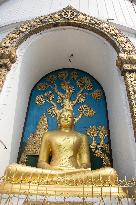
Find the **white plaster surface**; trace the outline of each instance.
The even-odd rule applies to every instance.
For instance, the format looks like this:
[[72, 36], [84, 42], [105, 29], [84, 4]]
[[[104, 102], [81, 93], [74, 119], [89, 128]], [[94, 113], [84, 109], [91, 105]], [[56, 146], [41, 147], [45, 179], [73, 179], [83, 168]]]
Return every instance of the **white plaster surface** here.
[[136, 4], [132, 3], [128, 0], [58, 0], [39, 0], [41, 1], [33, 0], [7, 0], [0, 4], [0, 27], [6, 25], [29, 19], [31, 19], [37, 16], [44, 15], [59, 10], [68, 5], [70, 5], [81, 11], [86, 13], [92, 16], [94, 16], [103, 20], [105, 20], [109, 19], [109, 21], [122, 25], [132, 28], [136, 28]]
[[[102, 85], [106, 95], [108, 110], [113, 160], [114, 167], [118, 172], [120, 177], [124, 177], [126, 175], [128, 178], [136, 175], [136, 153], [134, 137], [127, 97], [123, 79], [120, 74], [120, 72], [116, 66], [116, 52], [105, 40], [91, 32], [71, 27], [55, 29], [44, 32], [33, 36], [20, 46], [17, 53], [18, 59], [13, 68], [9, 73], [1, 95], [0, 112], [1, 119], [0, 128], [1, 131], [0, 135], [2, 140], [6, 143], [8, 150], [4, 150], [0, 143], [0, 156], [4, 156], [0, 160], [0, 175], [2, 175], [6, 167], [9, 163], [16, 162], [20, 142], [27, 109], [28, 102], [31, 90], [37, 81], [47, 73], [60, 68], [68, 67], [77, 68], [86, 71], [96, 78]], [[74, 56], [71, 63], [67, 60], [72, 52]]]

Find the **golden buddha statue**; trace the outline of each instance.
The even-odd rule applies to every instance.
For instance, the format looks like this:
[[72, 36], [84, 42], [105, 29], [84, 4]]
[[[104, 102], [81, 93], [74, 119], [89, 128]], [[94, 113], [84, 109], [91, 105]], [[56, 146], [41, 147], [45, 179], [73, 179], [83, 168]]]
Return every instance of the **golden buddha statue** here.
[[106, 185], [116, 186], [117, 182], [117, 178], [118, 176], [116, 171], [112, 168], [102, 168], [97, 170], [91, 171], [91, 165], [89, 156], [89, 152], [87, 136], [73, 130], [74, 120], [73, 112], [71, 110], [67, 110], [63, 109], [61, 112], [58, 120], [59, 124], [59, 129], [55, 131], [51, 131], [46, 133], [43, 137], [40, 152], [38, 163], [38, 168], [31, 167], [18, 164], [12, 164], [8, 166], [5, 172], [5, 180], [7, 183], [11, 183], [15, 184], [20, 183], [30, 183], [38, 184], [41, 182], [45, 185], [59, 185], [80, 186], [84, 184], [88, 186], [92, 184], [99, 185]]
[[[60, 183], [64, 184], [65, 177], [63, 176], [66, 175], [67, 177], [67, 182], [71, 183], [71, 179], [76, 180], [80, 179], [81, 184], [83, 179], [86, 183], [89, 182], [89, 178], [93, 179], [95, 181], [99, 182], [100, 177], [104, 184], [109, 176], [110, 176], [110, 182], [115, 185], [117, 178], [117, 174], [115, 170], [111, 168], [103, 168], [95, 171], [91, 171], [91, 166], [89, 154], [89, 149], [87, 136], [83, 134], [77, 132], [73, 130], [74, 121], [74, 117], [72, 111], [70, 110], [62, 110], [62, 111], [59, 117], [59, 129], [56, 131], [47, 132], [44, 136], [42, 142], [41, 147], [38, 164], [38, 167], [43, 169], [50, 170], [55, 170], [56, 174], [62, 176]], [[49, 163], [49, 158], [51, 155], [51, 159]], [[49, 180], [48, 178], [48, 182], [49, 184]]]

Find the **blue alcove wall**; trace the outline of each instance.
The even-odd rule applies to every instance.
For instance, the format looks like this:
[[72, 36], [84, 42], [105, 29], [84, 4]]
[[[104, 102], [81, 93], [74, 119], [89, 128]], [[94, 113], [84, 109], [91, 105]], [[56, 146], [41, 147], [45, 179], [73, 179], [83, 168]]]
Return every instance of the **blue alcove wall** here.
[[[100, 132], [95, 137], [95, 150], [93, 146], [94, 140], [93, 135], [88, 136], [88, 142], [90, 146], [90, 151], [91, 165], [92, 169], [96, 169], [105, 166], [112, 166], [112, 159], [110, 141], [110, 136], [108, 122], [108, 114], [107, 110], [106, 99], [103, 88], [98, 81], [89, 74], [83, 71], [77, 69], [71, 68], [62, 68], [64, 69], [59, 69], [48, 74], [43, 77], [33, 88], [31, 92], [25, 121], [19, 153], [18, 160], [19, 160], [21, 155], [24, 151], [26, 145], [29, 138], [30, 134], [35, 133], [37, 125], [39, 121], [41, 116], [45, 113], [48, 120], [48, 129], [49, 131], [58, 129], [56, 117], [52, 117], [48, 112], [48, 110], [51, 106], [51, 103], [46, 101], [42, 103], [37, 104], [36, 102], [37, 96], [44, 96], [45, 93], [50, 92], [55, 96], [53, 100], [56, 104], [59, 109], [62, 109], [61, 104], [57, 102], [58, 98], [57, 93], [53, 90], [54, 86], [57, 86], [58, 91], [65, 94], [65, 88], [61, 85], [67, 82], [74, 90], [71, 96], [71, 100], [75, 100], [78, 92], [79, 92], [82, 86], [84, 86], [85, 80], [86, 79], [88, 80], [86, 89], [84, 89], [82, 93], [85, 97], [85, 102], [79, 102], [73, 107], [74, 116], [79, 116], [79, 109], [81, 105], [86, 105], [91, 108], [95, 113], [91, 116], [84, 116], [76, 123], [74, 129], [78, 132], [80, 132], [86, 135], [89, 128], [95, 128], [101, 132], [101, 135], [106, 129], [106, 135], [105, 133], [103, 144], [101, 141], [102, 139], [99, 134]], [[32, 157], [27, 160], [27, 165], [36, 166], [36, 162], [31, 164]], [[38, 155], [36, 159], [37, 162]]]

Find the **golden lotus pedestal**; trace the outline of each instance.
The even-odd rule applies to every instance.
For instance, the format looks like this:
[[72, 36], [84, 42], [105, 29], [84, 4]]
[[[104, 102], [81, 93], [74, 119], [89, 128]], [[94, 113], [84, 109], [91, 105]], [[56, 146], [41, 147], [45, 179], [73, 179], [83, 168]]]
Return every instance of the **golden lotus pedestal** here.
[[105, 197], [109, 196], [118, 197], [126, 197], [127, 187], [125, 191], [125, 189], [119, 186], [101, 186], [87, 185], [79, 186], [59, 185], [41, 185], [30, 183], [14, 183], [2, 182], [0, 185], [0, 193], [3, 194], [11, 194], [30, 195], [50, 196], [55, 196], [74, 197], [94, 197], [101, 196]]

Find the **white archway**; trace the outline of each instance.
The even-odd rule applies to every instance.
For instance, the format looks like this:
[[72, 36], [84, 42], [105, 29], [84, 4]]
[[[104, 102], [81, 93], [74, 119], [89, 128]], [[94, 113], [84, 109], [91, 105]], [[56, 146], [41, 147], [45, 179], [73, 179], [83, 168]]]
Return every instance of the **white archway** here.
[[[18, 53], [18, 59], [14, 67], [8, 74], [6, 82], [2, 91], [2, 96], [7, 104], [4, 108], [9, 115], [2, 119], [3, 120], [2, 127], [2, 136], [6, 136], [6, 142], [8, 146], [9, 152], [1, 151], [5, 154], [5, 158], [2, 164], [1, 174], [7, 165], [16, 161], [24, 123], [30, 92], [35, 83], [43, 76], [47, 73], [56, 69], [67, 67], [77, 68], [85, 71], [89, 73], [97, 79], [102, 85], [106, 95], [108, 110], [112, 149], [113, 161], [114, 167], [118, 172], [121, 177], [127, 176], [131, 177], [135, 175], [135, 149], [133, 131], [127, 97], [124, 83], [119, 70], [116, 65], [117, 54], [111, 45], [105, 40], [92, 32], [77, 28], [67, 26], [55, 29], [51, 29], [47, 31], [31, 36], [26, 42], [21, 45], [17, 51]], [[73, 52], [73, 56], [71, 63], [69, 61], [69, 57]], [[10, 90], [9, 95], [5, 94], [8, 89]], [[129, 168], [127, 164], [128, 160], [130, 164]]]

